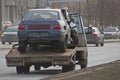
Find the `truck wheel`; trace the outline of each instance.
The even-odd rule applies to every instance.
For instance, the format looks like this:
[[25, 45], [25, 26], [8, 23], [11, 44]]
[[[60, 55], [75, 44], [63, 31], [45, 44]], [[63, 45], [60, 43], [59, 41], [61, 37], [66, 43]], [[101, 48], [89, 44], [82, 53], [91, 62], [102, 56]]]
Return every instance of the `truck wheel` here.
[[23, 69], [24, 67], [23, 71], [26, 75], [27, 74], [30, 72], [30, 67], [28, 66], [24, 66]]
[[80, 61], [80, 64], [81, 68], [86, 68], [87, 66], [87, 61], [88, 60], [84, 59]]
[[19, 74], [23, 73], [23, 66], [17, 66], [16, 68], [16, 72]]
[[39, 65], [34, 65], [34, 69], [37, 71], [41, 69], [41, 66]]
[[67, 48], [66, 43], [66, 39], [63, 43], [62, 41], [60, 45], [60, 50], [61, 52], [65, 52], [66, 50], [66, 46]]
[[75, 65], [62, 65], [62, 72], [66, 72], [70, 71], [75, 70]]

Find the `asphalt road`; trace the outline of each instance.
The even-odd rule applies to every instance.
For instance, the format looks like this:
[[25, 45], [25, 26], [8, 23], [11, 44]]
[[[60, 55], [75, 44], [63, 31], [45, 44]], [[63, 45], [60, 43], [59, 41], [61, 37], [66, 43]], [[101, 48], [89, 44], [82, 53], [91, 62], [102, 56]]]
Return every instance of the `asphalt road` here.
[[[0, 80], [37, 80], [53, 75], [60, 73], [61, 73], [61, 67], [58, 66], [54, 67], [50, 67], [46, 69], [42, 68], [42, 70], [37, 72], [34, 71], [33, 67], [31, 67], [31, 71], [30, 74], [17, 74], [15, 68], [16, 67], [8, 67], [6, 66], [5, 55], [8, 53], [9, 49], [0, 49]], [[119, 55], [120, 49], [119, 50], [120, 46], [120, 43], [105, 43], [105, 45], [103, 47], [99, 46], [101, 47], [96, 47], [93, 45], [88, 45], [88, 53], [89, 51], [88, 60], [88, 67], [101, 64], [106, 63], [117, 60], [120, 60], [120, 53]], [[81, 68], [77, 65], [76, 68], [76, 70]], [[5, 46], [4, 44], [4, 48], [6, 45], [6, 47], [10, 47], [7, 43]]]

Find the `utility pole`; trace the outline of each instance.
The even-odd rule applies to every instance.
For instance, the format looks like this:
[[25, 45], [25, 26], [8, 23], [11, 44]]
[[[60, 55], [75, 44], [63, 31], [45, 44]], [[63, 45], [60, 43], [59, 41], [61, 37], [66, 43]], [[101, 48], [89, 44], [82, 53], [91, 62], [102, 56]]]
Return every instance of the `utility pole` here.
[[0, 0], [0, 31], [2, 31], [2, 0]]

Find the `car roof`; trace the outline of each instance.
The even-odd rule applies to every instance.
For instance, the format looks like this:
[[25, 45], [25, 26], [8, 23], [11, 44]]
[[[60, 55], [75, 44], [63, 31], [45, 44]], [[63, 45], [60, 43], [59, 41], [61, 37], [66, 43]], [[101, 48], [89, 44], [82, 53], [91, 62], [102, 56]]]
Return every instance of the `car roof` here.
[[10, 26], [9, 28], [17, 27], [19, 26], [12, 25], [14, 26]]
[[49, 8], [46, 8], [42, 9], [31, 9], [28, 11], [34, 11], [45, 10], [57, 11], [60, 11], [62, 9], [53, 9]]
[[[97, 29], [97, 27], [92, 27], [93, 29]], [[89, 27], [84, 27], [87, 28]]]

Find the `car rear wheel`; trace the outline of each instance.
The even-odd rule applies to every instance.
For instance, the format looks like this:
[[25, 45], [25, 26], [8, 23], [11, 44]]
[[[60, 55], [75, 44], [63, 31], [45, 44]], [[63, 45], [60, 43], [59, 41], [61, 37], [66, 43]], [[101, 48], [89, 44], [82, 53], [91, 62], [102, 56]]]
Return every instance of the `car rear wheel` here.
[[4, 40], [3, 42], [2, 40], [2, 44], [5, 44]]
[[26, 49], [26, 43], [23, 41], [19, 41], [19, 44], [18, 51], [20, 51], [20, 53], [24, 53]]
[[9, 42], [10, 45], [12, 42]]
[[99, 43], [96, 43], [95, 46], [99, 46]]
[[104, 41], [99, 44], [102, 46], [104, 46]]

